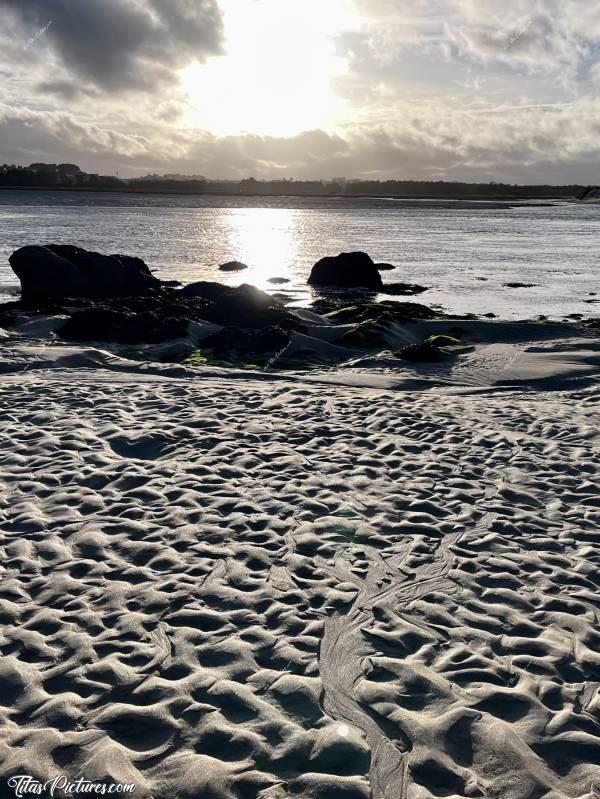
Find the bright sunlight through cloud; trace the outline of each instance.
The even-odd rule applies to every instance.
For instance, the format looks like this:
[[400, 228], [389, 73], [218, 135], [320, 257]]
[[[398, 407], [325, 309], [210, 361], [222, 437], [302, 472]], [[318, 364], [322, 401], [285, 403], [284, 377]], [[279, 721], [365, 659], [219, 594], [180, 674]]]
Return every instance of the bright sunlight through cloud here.
[[247, 132], [277, 136], [289, 136], [314, 128], [331, 129], [341, 113], [341, 102], [335, 95], [332, 84], [336, 78], [344, 73], [345, 62], [335, 54], [333, 35], [342, 29], [351, 28], [355, 22], [349, 0], [305, 0], [300, 4], [291, 4], [281, 0], [220, 0], [224, 12], [227, 55], [210, 59], [205, 64], [195, 63], [182, 72], [183, 85], [188, 94], [189, 107], [185, 120], [188, 125], [203, 128], [219, 135]]

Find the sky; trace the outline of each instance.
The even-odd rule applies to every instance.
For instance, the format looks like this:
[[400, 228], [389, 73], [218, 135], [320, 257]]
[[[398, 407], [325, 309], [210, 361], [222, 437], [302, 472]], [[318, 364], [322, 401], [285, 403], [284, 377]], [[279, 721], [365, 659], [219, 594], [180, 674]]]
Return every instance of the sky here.
[[583, 0], [0, 0], [0, 163], [72, 162], [86, 171], [125, 177], [156, 173], [202, 174], [210, 178], [336, 178], [498, 181], [513, 183], [600, 183], [600, 4]]

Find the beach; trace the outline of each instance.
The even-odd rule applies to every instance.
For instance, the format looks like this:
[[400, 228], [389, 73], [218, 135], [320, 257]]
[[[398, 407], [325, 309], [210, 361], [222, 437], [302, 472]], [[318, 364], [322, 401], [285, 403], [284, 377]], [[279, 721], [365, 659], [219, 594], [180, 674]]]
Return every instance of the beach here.
[[79, 799], [96, 795], [144, 799], [600, 799], [600, 41], [600, 7], [594, 3], [389, 0], [0, 0], [0, 746], [0, 799]]
[[43, 782], [57, 775], [134, 785], [136, 798], [199, 797], [281, 799], [293, 796], [422, 799], [438, 796], [567, 799], [592, 795], [600, 780], [598, 453], [598, 338], [592, 330], [568, 346], [552, 341], [509, 343], [486, 354], [485, 342], [463, 356], [472, 364], [449, 381], [430, 377], [418, 386], [383, 371], [347, 368], [285, 373], [132, 362], [99, 348], [4, 338], [1, 382], [2, 495], [0, 611], [2, 618], [0, 779], [25, 773]]
[[[7, 796], [68, 796], [107, 791], [149, 799], [430, 799], [441, 796], [501, 799], [584, 799], [600, 789], [599, 404], [600, 341], [597, 318], [504, 320], [489, 315], [446, 313], [423, 303], [428, 287], [381, 278], [399, 269], [359, 251], [320, 258], [307, 277], [310, 307], [293, 303], [284, 293], [202, 279], [185, 285], [159, 279], [141, 258], [54, 245], [20, 247], [8, 262], [21, 287], [20, 298], [0, 305], [0, 619], [0, 783]], [[219, 272], [246, 275], [247, 266], [237, 260], [223, 264]]]

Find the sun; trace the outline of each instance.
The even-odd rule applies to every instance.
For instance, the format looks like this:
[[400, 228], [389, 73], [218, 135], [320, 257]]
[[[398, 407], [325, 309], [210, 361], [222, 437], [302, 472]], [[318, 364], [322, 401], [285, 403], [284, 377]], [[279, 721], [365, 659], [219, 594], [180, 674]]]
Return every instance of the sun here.
[[303, 0], [299, 3], [288, 0], [220, 0], [224, 16], [227, 55], [209, 59], [205, 64], [194, 63], [181, 73], [183, 87], [189, 102], [184, 121], [191, 126], [204, 128], [218, 135], [246, 132], [274, 136], [292, 136], [303, 131], [318, 128], [327, 130], [333, 127], [342, 110], [342, 101], [336, 96], [333, 85], [336, 78], [344, 74], [346, 62], [335, 54], [334, 33], [353, 27], [353, 21], [350, 0]]

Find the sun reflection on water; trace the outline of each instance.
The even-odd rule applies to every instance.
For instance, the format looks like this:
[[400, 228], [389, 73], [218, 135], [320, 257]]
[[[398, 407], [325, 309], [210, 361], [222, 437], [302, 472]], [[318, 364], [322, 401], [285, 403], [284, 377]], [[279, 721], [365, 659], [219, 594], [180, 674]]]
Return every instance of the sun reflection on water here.
[[227, 282], [238, 284], [243, 282], [252, 284], [262, 289], [274, 289], [273, 284], [269, 283], [269, 278], [278, 277], [293, 280], [292, 268], [297, 260], [300, 248], [300, 221], [298, 212], [291, 209], [265, 209], [245, 208], [243, 209], [229, 209], [225, 212], [223, 222], [223, 232], [226, 245], [225, 260], [239, 260], [248, 265], [248, 269], [230, 276]]

